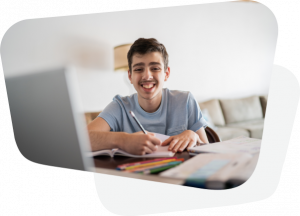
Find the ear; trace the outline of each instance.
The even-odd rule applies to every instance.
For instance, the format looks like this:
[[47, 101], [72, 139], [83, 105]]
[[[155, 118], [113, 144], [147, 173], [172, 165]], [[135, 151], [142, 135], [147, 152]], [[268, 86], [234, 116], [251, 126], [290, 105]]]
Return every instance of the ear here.
[[132, 83], [132, 82], [130, 70], [128, 70], [128, 80], [129, 78], [131, 85]]
[[168, 67], [165, 73], [165, 77], [164, 81], [167, 81], [170, 75], [170, 67]]

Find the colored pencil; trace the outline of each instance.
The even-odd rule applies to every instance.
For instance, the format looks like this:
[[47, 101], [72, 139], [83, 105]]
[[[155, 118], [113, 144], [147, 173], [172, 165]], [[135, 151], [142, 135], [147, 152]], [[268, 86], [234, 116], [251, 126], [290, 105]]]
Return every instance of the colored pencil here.
[[117, 167], [118, 170], [122, 170], [127, 167], [132, 166], [143, 164], [148, 163], [160, 161], [164, 160], [173, 159], [178, 159], [175, 157], [169, 157], [167, 158], [158, 158], [156, 159], [143, 161], [132, 163], [123, 164], [118, 166]]
[[173, 161], [171, 162], [160, 164], [153, 165], [144, 167], [139, 167], [132, 169], [123, 171], [126, 172], [134, 172], [136, 173], [140, 171], [144, 171], [144, 170], [153, 168], [158, 167], [164, 166], [171, 163], [180, 163], [178, 162], [182, 163], [182, 161]]
[[174, 165], [165, 166], [157, 168], [155, 168], [148, 170], [144, 171], [143, 174], [152, 174], [156, 173], [169, 169], [178, 165], [180, 164], [172, 164]]
[[155, 162], [143, 164], [139, 165], [126, 167], [125, 170], [128, 170], [133, 169], [139, 167], [145, 167], [154, 165], [158, 164], [162, 164], [167, 163], [173, 161], [183, 161], [185, 160], [181, 158], [179, 159], [172, 159], [166, 160]]
[[124, 171], [124, 172], [128, 172], [132, 173], [133, 172], [144, 171], [146, 169], [154, 168], [155, 167], [159, 167], [168, 163], [162, 163], [164, 164], [159, 164], [143, 167], [138, 167], [133, 169], [125, 170]]
[[172, 161], [174, 162], [170, 162], [166, 164], [158, 165], [149, 167], [136, 169], [132, 171], [130, 169], [128, 172], [140, 173], [144, 173], [145, 171], [154, 169], [168, 166], [173, 165], [178, 165], [182, 163], [182, 161]]
[[142, 164], [138, 165], [130, 166], [127, 167], [123, 170], [130, 170], [138, 168], [141, 168], [153, 166], [164, 164], [174, 161], [179, 160], [177, 159], [168, 159], [166, 160], [158, 161], [147, 163]]

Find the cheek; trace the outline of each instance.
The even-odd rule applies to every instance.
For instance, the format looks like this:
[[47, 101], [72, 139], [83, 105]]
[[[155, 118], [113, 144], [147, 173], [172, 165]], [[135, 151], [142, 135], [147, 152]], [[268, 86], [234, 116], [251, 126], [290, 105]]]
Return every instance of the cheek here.
[[162, 77], [162, 81], [163, 79], [165, 82], [166, 77], [165, 73]]
[[135, 85], [139, 85], [139, 81], [140, 81], [138, 77], [134, 77], [136, 78], [132, 79], [132, 83]]

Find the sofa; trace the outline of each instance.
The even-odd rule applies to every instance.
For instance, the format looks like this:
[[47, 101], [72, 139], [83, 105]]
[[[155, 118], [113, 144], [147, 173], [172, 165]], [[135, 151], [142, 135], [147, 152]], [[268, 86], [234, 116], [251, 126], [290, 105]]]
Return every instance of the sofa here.
[[209, 126], [214, 129], [219, 136], [220, 140], [224, 141], [230, 139], [240, 136], [246, 136], [248, 137], [262, 139], [264, 120], [266, 110], [267, 102], [267, 96], [253, 96], [249, 97], [236, 99], [214, 99], [207, 101], [199, 103], [200, 108], [202, 111], [204, 117], [207, 121]]

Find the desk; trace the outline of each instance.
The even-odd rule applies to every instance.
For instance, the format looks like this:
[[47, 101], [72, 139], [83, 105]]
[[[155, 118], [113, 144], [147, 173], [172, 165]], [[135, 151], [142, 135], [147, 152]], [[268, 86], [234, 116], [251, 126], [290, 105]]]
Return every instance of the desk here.
[[[181, 185], [185, 182], [183, 180], [170, 178], [162, 177], [158, 175], [153, 174], [149, 175], [144, 175], [133, 173], [129, 173], [123, 172], [116, 170], [117, 166], [123, 164], [127, 163], [131, 163], [148, 160], [154, 159], [156, 158], [132, 158], [120, 156], [116, 156], [112, 158], [108, 156], [96, 156], [98, 157], [94, 157], [94, 161], [95, 167], [93, 171], [100, 173], [126, 177], [153, 181], [166, 183], [177, 184]], [[191, 158], [191, 157], [187, 151], [183, 151], [185, 152], [175, 154], [175, 157], [180, 158], [184, 158], [184, 162], [185, 161]]]

